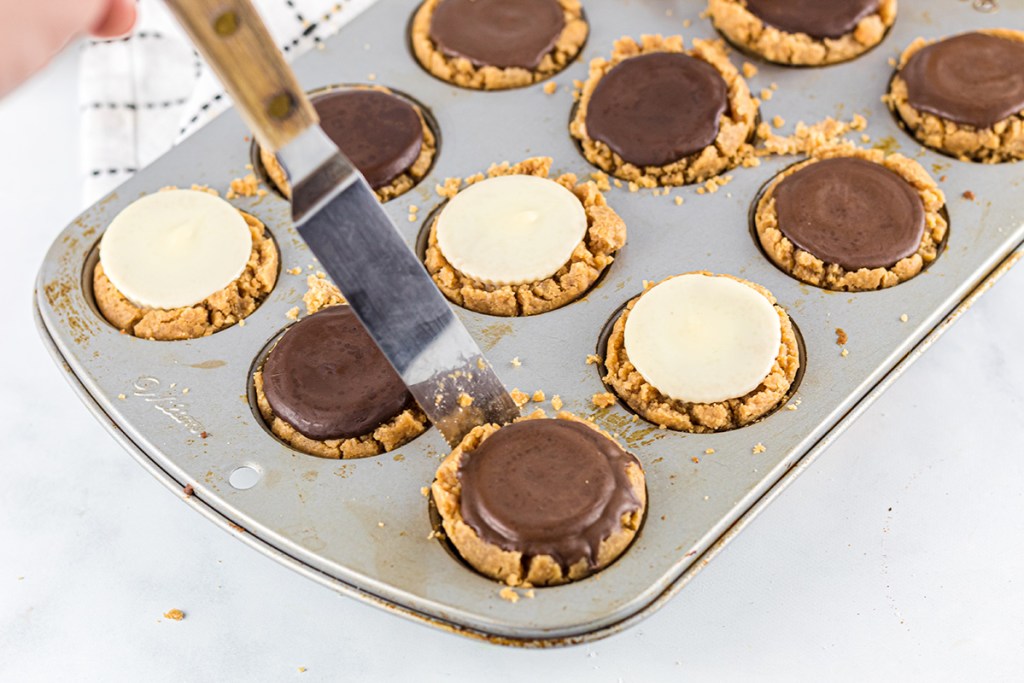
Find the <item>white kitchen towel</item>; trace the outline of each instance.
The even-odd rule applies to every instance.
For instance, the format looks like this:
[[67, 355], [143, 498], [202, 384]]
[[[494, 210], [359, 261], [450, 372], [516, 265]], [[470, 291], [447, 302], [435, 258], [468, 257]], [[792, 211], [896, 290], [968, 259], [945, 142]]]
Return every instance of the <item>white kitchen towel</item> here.
[[[79, 72], [79, 100], [81, 112], [80, 163], [83, 176], [83, 202], [88, 206], [230, 105], [220, 84], [160, 0], [138, 0], [138, 22], [130, 37], [112, 40], [89, 40], [83, 45]], [[310, 50], [376, 0], [253, 0], [288, 60]]]

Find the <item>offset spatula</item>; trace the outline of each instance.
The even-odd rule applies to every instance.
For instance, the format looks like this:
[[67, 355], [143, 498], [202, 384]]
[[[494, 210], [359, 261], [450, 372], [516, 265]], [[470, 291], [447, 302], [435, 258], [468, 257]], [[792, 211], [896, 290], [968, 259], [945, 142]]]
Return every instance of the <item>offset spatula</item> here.
[[218, 76], [262, 147], [278, 154], [291, 183], [293, 220], [302, 236], [387, 358], [399, 373], [424, 412], [453, 447], [476, 425], [490, 423], [504, 424], [518, 417], [519, 411], [485, 358], [382, 208], [365, 179], [320, 128], [318, 116], [249, 0], [166, 0], [168, 4]]

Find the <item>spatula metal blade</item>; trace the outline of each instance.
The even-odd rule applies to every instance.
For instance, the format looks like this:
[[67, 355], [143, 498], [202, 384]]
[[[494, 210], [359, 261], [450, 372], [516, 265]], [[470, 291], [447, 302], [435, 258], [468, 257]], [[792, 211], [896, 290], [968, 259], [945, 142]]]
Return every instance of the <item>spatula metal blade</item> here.
[[467, 432], [479, 424], [511, 422], [520, 412], [492, 368], [384, 210], [367, 183], [317, 126], [278, 152], [292, 183], [293, 215], [298, 231], [405, 383], [424, 412], [450, 445], [456, 446]]

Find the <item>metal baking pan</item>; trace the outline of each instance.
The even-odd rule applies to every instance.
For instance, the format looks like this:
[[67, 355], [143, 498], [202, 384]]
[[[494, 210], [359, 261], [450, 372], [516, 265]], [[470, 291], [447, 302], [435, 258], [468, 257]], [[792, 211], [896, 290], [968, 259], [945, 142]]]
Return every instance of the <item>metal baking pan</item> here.
[[[766, 121], [779, 114], [790, 123], [864, 114], [873, 143], [915, 158], [943, 182], [951, 224], [947, 250], [924, 274], [889, 290], [856, 294], [833, 293], [801, 284], [774, 267], [760, 252], [748, 229], [748, 208], [762, 185], [794, 159], [774, 158], [753, 169], [736, 169], [733, 181], [714, 194], [698, 195], [693, 187], [672, 191], [686, 202], [613, 188], [607, 198], [628, 224], [628, 243], [599, 285], [582, 300], [544, 315], [512, 320], [457, 310], [508, 386], [560, 395], [567, 410], [592, 418], [619, 437], [646, 467], [649, 498], [647, 522], [632, 547], [611, 567], [579, 583], [542, 589], [514, 604], [499, 598], [499, 585], [464, 566], [432, 533], [427, 501], [420, 493], [449, 449], [433, 430], [391, 454], [355, 461], [320, 460], [294, 451], [271, 436], [254, 411], [248, 394], [253, 361], [289, 321], [285, 312], [300, 304], [312, 257], [290, 225], [288, 206], [275, 194], [233, 202], [263, 220], [281, 248], [282, 274], [274, 292], [244, 324], [196, 341], [152, 342], [120, 334], [96, 313], [88, 283], [99, 235], [115, 214], [137, 197], [167, 185], [207, 184], [224, 192], [231, 179], [246, 174], [251, 152], [246, 129], [233, 110], [224, 114], [78, 217], [57, 237], [40, 270], [36, 294], [37, 323], [44, 341], [87, 406], [138, 461], [189, 504], [264, 554], [336, 590], [452, 631], [507, 644], [546, 646], [591, 640], [618, 631], [652, 612], [683, 586], [1017, 259], [1024, 236], [1024, 164], [982, 165], [960, 162], [922, 148], [900, 129], [880, 100], [893, 70], [889, 62], [916, 36], [941, 36], [979, 27], [1024, 26], [1024, 6], [983, 13], [958, 0], [902, 0], [899, 18], [882, 45], [854, 62], [820, 69], [788, 69], [757, 63], [760, 73], [749, 81], [755, 94], [775, 81], [779, 89], [761, 110]], [[598, 370], [584, 360], [596, 350], [602, 329], [623, 303], [641, 291], [643, 282], [697, 269], [735, 274], [770, 288], [804, 335], [806, 373], [792, 402], [798, 410], [782, 410], [749, 427], [721, 434], [691, 435], [656, 429], [619, 406], [597, 411], [589, 397], [605, 390]], [[608, 54], [620, 35], [681, 33], [689, 39], [716, 37], [709, 21], [698, 18], [701, 2], [589, 2], [591, 34], [581, 59], [556, 78], [558, 93], [546, 95], [541, 86], [491, 93], [461, 90], [425, 74], [408, 51], [407, 24], [417, 0], [393, 0], [376, 4], [294, 66], [308, 89], [341, 83], [374, 82], [407, 93], [431, 111], [442, 133], [436, 167], [415, 190], [385, 205], [412, 247], [423, 224], [406, 219], [412, 203], [426, 216], [440, 201], [432, 188], [446, 177], [474, 174], [494, 162], [544, 155], [555, 157], [555, 172], [591, 173], [567, 132], [573, 79], [584, 79], [589, 58]], [[837, 326], [848, 332], [846, 358], [835, 343]], [[239, 489], [238, 468], [248, 468], [256, 483]]]

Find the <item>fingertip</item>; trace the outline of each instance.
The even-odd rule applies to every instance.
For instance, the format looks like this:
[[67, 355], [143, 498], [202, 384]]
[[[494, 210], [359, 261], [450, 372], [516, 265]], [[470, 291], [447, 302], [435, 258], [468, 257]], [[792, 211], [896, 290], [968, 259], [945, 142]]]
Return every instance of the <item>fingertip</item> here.
[[121, 36], [130, 32], [135, 23], [137, 13], [135, 0], [111, 0], [106, 13], [92, 30], [93, 35], [102, 38], [112, 38]]

